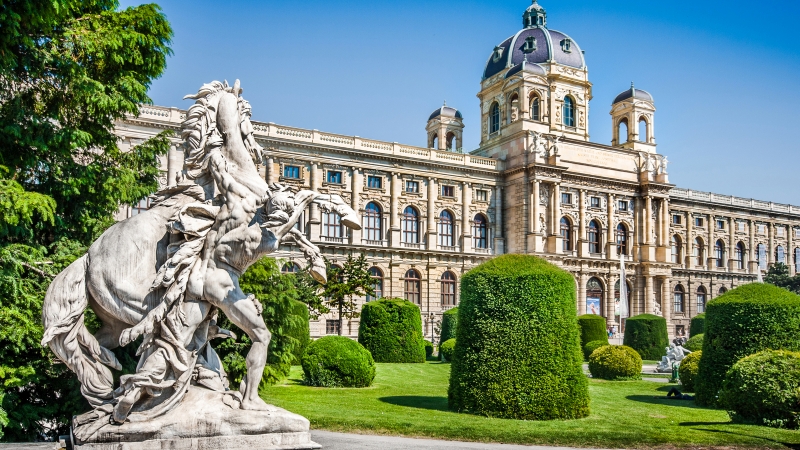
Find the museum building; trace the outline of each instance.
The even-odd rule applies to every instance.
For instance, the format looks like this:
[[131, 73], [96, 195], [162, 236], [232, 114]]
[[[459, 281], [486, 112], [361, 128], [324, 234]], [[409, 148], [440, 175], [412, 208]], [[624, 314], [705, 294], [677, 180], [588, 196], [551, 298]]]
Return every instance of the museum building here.
[[[342, 196], [362, 217], [362, 231], [345, 229], [336, 213], [325, 213], [312, 204], [302, 218], [301, 230], [332, 261], [343, 261], [349, 253], [367, 255], [377, 297], [401, 297], [420, 305], [426, 339], [432, 339], [443, 312], [458, 305], [460, 275], [499, 253], [521, 253], [539, 255], [575, 275], [578, 314], [595, 313], [606, 317], [609, 325], [619, 324], [620, 256], [624, 256], [630, 315], [653, 313], [666, 317], [671, 335], [687, 333], [690, 318], [704, 311], [707, 302], [729, 289], [751, 282], [772, 263], [784, 263], [796, 274], [800, 257], [800, 207], [684, 189], [668, 183], [667, 158], [658, 153], [655, 134], [655, 100], [648, 92], [631, 86], [616, 97], [611, 104], [613, 135], [611, 145], [589, 142], [588, 123], [592, 87], [581, 47], [566, 34], [548, 27], [546, 11], [536, 1], [522, 13], [523, 28], [493, 48], [486, 63], [479, 90], [481, 134], [479, 149], [463, 151], [463, 113], [445, 104], [430, 115], [425, 128], [428, 144], [426, 148], [254, 121], [255, 136], [267, 155], [260, 168], [266, 180]], [[143, 105], [139, 115], [116, 123], [123, 151], [166, 129], [179, 131], [185, 110]], [[183, 150], [178, 137], [162, 163], [161, 187], [175, 184], [183, 167]], [[310, 322], [311, 337], [339, 333], [335, 312]], [[306, 262], [298, 248], [286, 244], [276, 256], [285, 260], [284, 271], [296, 271]], [[345, 320], [342, 335], [357, 337], [358, 319]], [[121, 211], [122, 218], [147, 209], [149, 199]]]

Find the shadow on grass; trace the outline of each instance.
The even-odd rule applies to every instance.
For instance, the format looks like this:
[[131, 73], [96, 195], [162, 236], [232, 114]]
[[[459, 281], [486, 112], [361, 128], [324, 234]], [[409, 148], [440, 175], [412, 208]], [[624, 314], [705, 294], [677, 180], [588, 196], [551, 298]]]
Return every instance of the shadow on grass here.
[[[794, 442], [785, 442], [765, 437], [746, 433], [715, 429], [705, 428], [692, 428], [696, 430], [712, 433], [722, 433], [731, 435], [748, 437], [774, 443], [777, 443], [791, 449], [800, 450], [800, 443]], [[678, 426], [687, 426], [692, 427], [696, 426], [721, 425], [728, 425], [732, 422], [681, 422]]]
[[683, 400], [669, 399], [664, 396], [636, 395], [630, 395], [625, 397], [626, 399], [638, 402], [652, 404], [698, 409], [714, 409], [697, 406], [693, 400]]
[[449, 411], [447, 397], [431, 396], [390, 396], [377, 398], [379, 401], [399, 406], [432, 410], [443, 411]]

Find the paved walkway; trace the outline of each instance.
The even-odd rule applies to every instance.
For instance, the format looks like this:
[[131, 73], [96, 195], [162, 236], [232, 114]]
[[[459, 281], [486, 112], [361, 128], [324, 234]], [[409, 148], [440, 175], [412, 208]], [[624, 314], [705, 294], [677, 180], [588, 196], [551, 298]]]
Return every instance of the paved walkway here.
[[312, 440], [322, 445], [322, 450], [358, 450], [369, 449], [392, 450], [428, 450], [453, 449], [476, 450], [579, 450], [565, 447], [529, 446], [502, 444], [490, 444], [410, 438], [339, 433], [317, 430], [312, 430]]

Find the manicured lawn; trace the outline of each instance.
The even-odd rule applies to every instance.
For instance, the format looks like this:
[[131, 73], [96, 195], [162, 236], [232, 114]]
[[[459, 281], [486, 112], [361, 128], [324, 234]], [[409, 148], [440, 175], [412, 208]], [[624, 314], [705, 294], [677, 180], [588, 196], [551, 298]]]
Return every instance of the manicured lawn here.
[[734, 446], [784, 448], [800, 444], [800, 432], [757, 426], [731, 424], [725, 411], [706, 409], [695, 406], [693, 401], [680, 401], [652, 398], [665, 395], [671, 386], [650, 381], [610, 382], [590, 379], [591, 416], [578, 420], [541, 422], [498, 419], [451, 412], [447, 407], [449, 364], [429, 362], [424, 364], [378, 364], [376, 380], [372, 387], [360, 389], [335, 389], [307, 387], [301, 384], [302, 372], [299, 367], [293, 367], [290, 378], [281, 384], [263, 389], [261, 394], [268, 402], [309, 418], [313, 428], [347, 432], [429, 437], [454, 440], [615, 448], [654, 447]]

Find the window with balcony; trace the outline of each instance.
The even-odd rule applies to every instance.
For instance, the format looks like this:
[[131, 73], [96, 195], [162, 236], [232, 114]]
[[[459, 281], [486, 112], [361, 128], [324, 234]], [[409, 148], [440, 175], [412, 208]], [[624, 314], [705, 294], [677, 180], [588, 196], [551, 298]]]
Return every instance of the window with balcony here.
[[328, 238], [343, 239], [346, 235], [345, 227], [341, 222], [341, 216], [335, 212], [331, 211], [332, 212], [323, 212], [322, 217], [322, 236]]
[[744, 243], [740, 242], [735, 246], [735, 257], [737, 264], [737, 269], [745, 269], [745, 262], [746, 252]]
[[679, 235], [674, 235], [671, 239], [671, 250], [672, 262], [676, 264], [683, 264], [681, 252], [682, 248], [682, 241]]
[[695, 264], [698, 266], [702, 266], [705, 265], [705, 252], [703, 240], [699, 238], [696, 238], [693, 248], [693, 256], [695, 260]]

